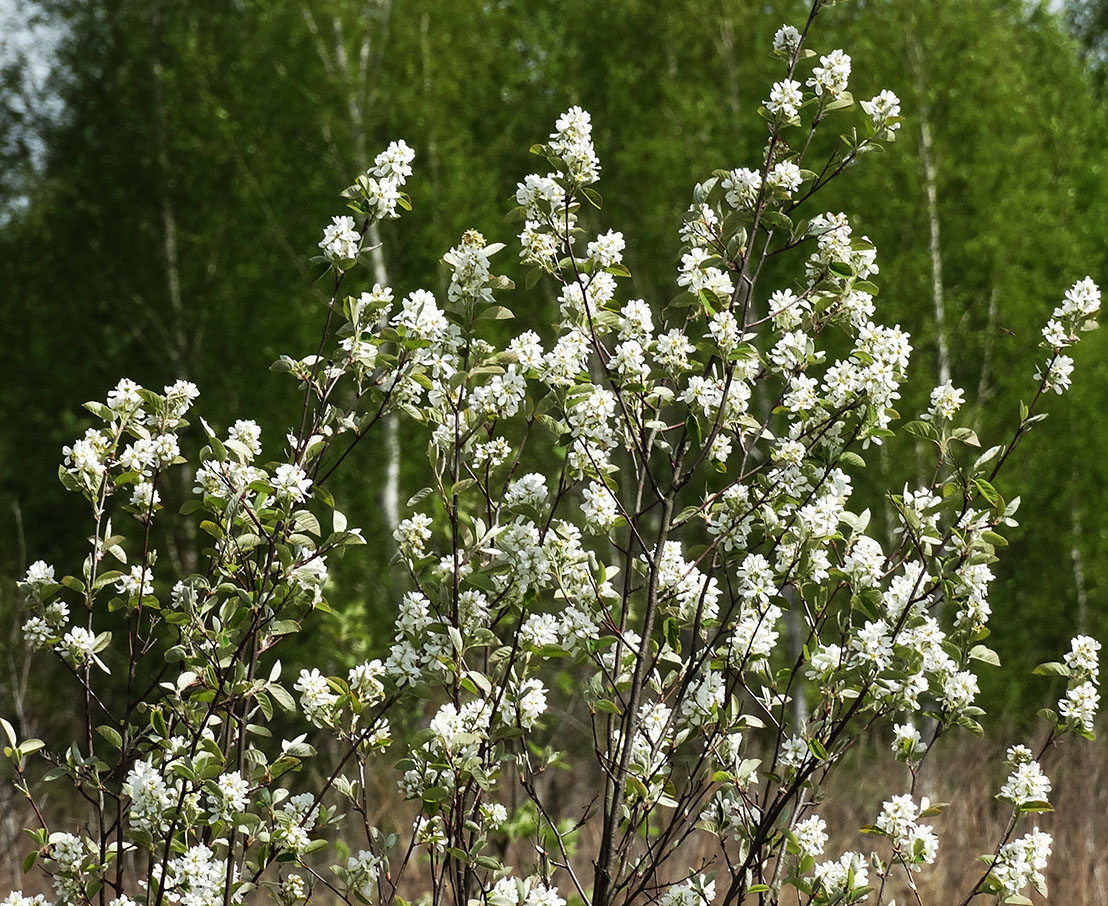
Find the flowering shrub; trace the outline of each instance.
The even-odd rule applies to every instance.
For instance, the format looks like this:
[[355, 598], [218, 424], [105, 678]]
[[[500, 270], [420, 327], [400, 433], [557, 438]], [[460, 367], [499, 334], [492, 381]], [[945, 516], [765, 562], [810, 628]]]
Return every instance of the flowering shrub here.
[[[917, 772], [941, 735], [959, 727], [980, 733], [976, 665], [998, 663], [986, 646], [990, 566], [1016, 511], [994, 482], [1020, 439], [1037, 421], [1045, 390], [1066, 390], [1074, 363], [1064, 352], [1099, 312], [1100, 293], [1089, 278], [1073, 285], [1043, 331], [1046, 359], [1011, 439], [986, 448], [957, 419], [965, 394], [949, 383], [934, 389], [929, 410], [903, 426], [894, 410], [913, 350], [906, 332], [877, 321], [876, 250], [843, 213], [812, 211], [815, 195], [862, 156], [896, 137], [900, 101], [886, 90], [854, 108], [849, 55], [806, 48], [818, 1], [803, 29], [781, 27], [772, 47], [785, 72], [760, 111], [769, 131], [759, 166], [717, 172], [698, 185], [680, 228], [679, 297], [662, 312], [626, 295], [621, 232], [589, 233], [581, 206], [601, 207], [589, 114], [574, 106], [534, 151], [547, 165], [517, 186], [520, 256], [533, 278], [554, 281], [561, 313], [556, 337], [523, 331], [501, 349], [484, 337], [486, 322], [513, 317], [502, 301], [512, 282], [492, 272], [500, 246], [471, 230], [443, 258], [451, 274], [445, 301], [420, 288], [399, 299], [389, 286], [357, 291], [369, 225], [406, 207], [413, 151], [395, 141], [345, 193], [351, 212], [325, 227], [318, 266], [333, 286], [317, 353], [275, 363], [299, 382], [305, 403], [278, 461], [265, 461], [259, 425], [240, 419], [224, 436], [200, 419], [206, 439], [185, 513], [209, 539], [202, 571], [171, 578], [153, 548], [165, 476], [185, 466], [179, 441], [198, 391], [182, 380], [156, 393], [123, 379], [103, 403], [85, 404], [98, 423], [65, 450], [60, 479], [91, 506], [90, 554], [73, 576], [36, 562], [25, 577], [27, 644], [64, 664], [82, 690], [85, 736], [57, 753], [3, 725], [18, 784], [40, 820], [24, 870], [39, 861], [63, 904], [229, 906], [263, 887], [283, 906], [314, 899], [383, 904], [415, 890], [430, 901], [515, 906], [660, 902], [668, 906], [739, 902], [886, 903], [885, 886], [939, 861], [942, 807], [915, 792]], [[396, 529], [397, 558], [409, 575], [388, 654], [331, 677], [314, 668], [287, 677], [274, 649], [326, 606], [327, 559], [365, 541], [333, 502], [326, 483], [355, 447], [391, 413], [426, 434], [431, 476]], [[872, 852], [829, 853], [818, 793], [847, 749], [877, 727], [888, 726], [905, 779], [864, 830], [878, 839]], [[998, 793], [1012, 816], [968, 893], [1019, 903], [1029, 885], [1041, 890], [1052, 838], [1025, 819], [1049, 808], [1050, 782], [1028, 747], [1010, 749], [1011, 774]], [[854, 472], [898, 426], [934, 448], [932, 481], [887, 495], [894, 525], [880, 538], [852, 500]], [[1091, 737], [1098, 701], [1098, 642], [1079, 636], [1063, 660], [1038, 669], [1070, 678], [1046, 742], [1070, 732]], [[87, 802], [91, 819], [71, 823], [40, 808], [40, 788], [65, 783]], [[388, 773], [415, 822], [375, 825], [369, 797]], [[565, 802], [546, 774], [568, 751], [593, 799]], [[843, 135], [833, 158], [817, 171], [806, 167], [811, 136], [828, 122]], [[798, 261], [790, 285], [766, 286], [762, 266], [783, 253]], [[277, 741], [269, 728], [277, 710], [298, 714], [304, 733]], [[521, 872], [503, 864], [511, 840], [527, 860]], [[26, 766], [33, 757], [49, 765], [33, 783]], [[14, 892], [4, 906], [40, 901]]]

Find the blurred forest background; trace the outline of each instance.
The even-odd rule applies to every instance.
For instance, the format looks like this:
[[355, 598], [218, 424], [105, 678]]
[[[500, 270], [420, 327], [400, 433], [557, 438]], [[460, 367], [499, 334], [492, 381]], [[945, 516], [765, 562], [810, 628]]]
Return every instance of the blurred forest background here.
[[[803, 21], [809, 4], [790, 0], [302, 0], [7, 0], [0, 26], [0, 324], [7, 376], [0, 408], [0, 710], [58, 714], [68, 693], [22, 656], [15, 581], [36, 558], [56, 564], [59, 575], [78, 570], [88, 522], [79, 502], [56, 481], [61, 448], [85, 430], [82, 401], [101, 398], [124, 374], [154, 388], [187, 377], [202, 389], [197, 412], [221, 432], [238, 417], [261, 422], [267, 458], [281, 458], [285, 431], [299, 411], [295, 385], [266, 369], [282, 351], [299, 357], [315, 348], [324, 309], [307, 271], [323, 226], [344, 209], [339, 194], [390, 139], [402, 137], [417, 150], [412, 214], [382, 230], [378, 270], [402, 295], [417, 287], [446, 290], [439, 258], [470, 226], [511, 245], [519, 225], [505, 221], [517, 181], [535, 165], [527, 147], [546, 138], [558, 113], [577, 103], [593, 114], [605, 205], [594, 224], [624, 231], [635, 292], [659, 310], [674, 294], [678, 223], [695, 183], [719, 168], [755, 165], [766, 130], [755, 111], [780, 71], [767, 52], [779, 24]], [[900, 411], [906, 421], [925, 409], [930, 387], [949, 376], [980, 404], [969, 413], [987, 447], [1017, 424], [1019, 399], [1031, 391], [1041, 327], [1067, 287], [1085, 274], [1108, 281], [1108, 3], [1003, 0], [854, 0], [822, 15], [811, 46], [822, 52], [842, 46], [855, 60], [851, 86], [860, 99], [890, 88], [901, 97], [906, 121], [890, 153], [865, 160], [824, 195], [820, 209], [844, 210], [879, 247], [880, 320], [899, 323], [914, 335], [913, 379]], [[1002, 494], [1022, 496], [1021, 525], [996, 570], [992, 642], [1008, 670], [982, 673], [984, 705], [997, 714], [1031, 714], [1059, 692], [1029, 670], [1040, 660], [1057, 659], [1077, 630], [1108, 638], [1108, 348], [1102, 331], [1080, 345], [1074, 388], [1020, 450], [1002, 482]], [[394, 506], [424, 485], [425, 445], [401, 436], [360, 453], [332, 490], [371, 543], [333, 568], [329, 599], [336, 612], [307, 641], [326, 673], [387, 644], [404, 577], [390, 568]], [[888, 446], [864, 476], [879, 512], [880, 492], [923, 480], [921, 453], [910, 439]], [[558, 312], [549, 286], [525, 291], [517, 279], [515, 327], [548, 336]], [[188, 564], [198, 542], [185, 527], [158, 542], [164, 559]], [[172, 508], [191, 491], [183, 480]]]

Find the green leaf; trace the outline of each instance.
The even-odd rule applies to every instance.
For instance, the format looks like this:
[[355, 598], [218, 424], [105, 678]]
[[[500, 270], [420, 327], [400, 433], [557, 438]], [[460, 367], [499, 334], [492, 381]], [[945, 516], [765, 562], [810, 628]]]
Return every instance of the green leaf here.
[[274, 683], [266, 686], [266, 690], [283, 710], [290, 712], [295, 712], [296, 708], [296, 703], [291, 693], [279, 684]]
[[101, 725], [96, 727], [96, 732], [116, 749], [122, 749], [122, 738], [119, 732], [107, 725]]
[[770, 210], [763, 213], [762, 218], [765, 223], [774, 228], [783, 230], [791, 233], [793, 229], [793, 223], [789, 217], [778, 211], [774, 211]]
[[1035, 675], [1058, 676], [1070, 677], [1071, 673], [1070, 668], [1063, 663], [1059, 662], [1046, 662], [1040, 664], [1033, 669], [1032, 673]]
[[992, 485], [987, 481], [983, 479], [975, 479], [974, 484], [979, 491], [994, 508], [999, 505], [1000, 495]]
[[966, 427], [955, 428], [950, 437], [967, 445], [980, 448], [981, 444], [976, 434], [972, 429]]
[[970, 659], [977, 660], [998, 667], [1000, 666], [1000, 661], [996, 652], [986, 646], [978, 644], [971, 648], [967, 654]]
[[409, 507], [413, 507], [418, 504], [433, 492], [433, 487], [424, 487], [411, 496], [408, 500], [406, 506]]

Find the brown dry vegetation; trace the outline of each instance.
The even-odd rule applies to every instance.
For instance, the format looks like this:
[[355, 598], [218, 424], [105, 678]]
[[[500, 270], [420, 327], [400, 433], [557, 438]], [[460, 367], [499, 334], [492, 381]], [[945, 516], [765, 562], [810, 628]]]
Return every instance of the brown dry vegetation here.
[[[1003, 748], [971, 737], [941, 741], [921, 773], [915, 793], [950, 805], [941, 816], [931, 820], [940, 838], [940, 862], [914, 876], [922, 902], [928, 906], [951, 906], [961, 902], [982, 871], [977, 857], [995, 846], [1008, 818], [1007, 806], [993, 797], [1006, 775]], [[1094, 743], [1069, 738], [1048, 750], [1041, 763], [1054, 783], [1050, 799], [1056, 811], [1024, 818], [1016, 832], [1018, 836], [1036, 824], [1054, 836], [1054, 851], [1047, 874], [1050, 903], [1066, 906], [1101, 906], [1108, 901], [1108, 859], [1103, 851], [1108, 844], [1108, 750], [1103, 740]], [[826, 819], [831, 835], [826, 854], [828, 858], [850, 849], [888, 856], [883, 839], [861, 834], [857, 829], [875, 819], [885, 798], [907, 790], [911, 779], [905, 767], [894, 762], [885, 745], [875, 740], [858, 747], [831, 777], [823, 802], [814, 810]], [[38, 867], [22, 878], [19, 865], [29, 846], [21, 830], [34, 817], [8, 786], [0, 794], [0, 895], [14, 887], [29, 893], [52, 893]], [[548, 793], [560, 799], [564, 814], [580, 814], [594, 797], [593, 784], [568, 771], [548, 776]], [[398, 803], [388, 781], [381, 779], [376, 819], [384, 827], [404, 824], [412, 803]], [[902, 871], [886, 889], [883, 905], [894, 897], [899, 906], [918, 902], [903, 881]], [[580, 877], [590, 878], [590, 827], [585, 825], [577, 842]], [[413, 900], [419, 897], [420, 868], [412, 865], [400, 892]], [[708, 848], [687, 851], [685, 865], [713, 869]], [[510, 850], [505, 855], [520, 875], [535, 868]], [[556, 877], [565, 895], [572, 889], [567, 879]], [[315, 904], [329, 902], [329, 897], [314, 897]], [[783, 898], [781, 906], [793, 906], [794, 901]]]

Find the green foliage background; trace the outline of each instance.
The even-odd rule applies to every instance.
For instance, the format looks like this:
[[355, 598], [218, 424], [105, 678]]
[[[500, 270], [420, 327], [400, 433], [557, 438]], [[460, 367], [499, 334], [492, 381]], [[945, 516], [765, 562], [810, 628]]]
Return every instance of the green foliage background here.
[[[80, 401], [102, 397], [122, 374], [156, 387], [185, 376], [201, 387], [200, 413], [219, 429], [242, 417], [260, 421], [268, 455], [276, 458], [299, 397], [287, 378], [265, 370], [278, 353], [313, 350], [322, 308], [306, 272], [323, 224], [343, 210], [338, 193], [389, 139], [403, 136], [417, 151], [413, 214], [382, 234], [384, 261], [396, 292], [446, 288], [438, 259], [469, 226], [510, 245], [517, 226], [504, 220], [517, 182], [535, 163], [526, 153], [569, 104], [581, 104], [593, 114], [605, 205], [595, 222], [625, 232], [635, 291], [658, 309], [673, 295], [678, 221], [695, 183], [713, 170], [753, 164], [765, 130], [755, 110], [779, 74], [767, 52], [775, 28], [806, 15], [807, 3], [613, 0], [397, 0], [296, 2], [147, 0], [52, 1], [24, 7], [63, 35], [47, 95], [64, 101], [61, 117], [31, 117], [15, 100], [28, 59], [9, 58], [0, 128], [5, 171], [0, 208], [0, 326], [8, 377], [0, 405], [0, 573], [10, 581], [40, 557], [68, 572], [87, 526], [55, 478], [61, 447], [84, 430]], [[891, 154], [863, 161], [823, 202], [848, 213], [879, 248], [882, 319], [900, 322], [915, 337], [914, 381], [900, 411], [908, 419], [924, 409], [939, 368], [922, 129], [930, 129], [950, 366], [955, 383], [983, 401], [973, 414], [985, 444], [1016, 424], [1019, 394], [1029, 392], [1041, 326], [1066, 287], [1079, 277], [1108, 278], [1108, 156], [1100, 66], [1104, 16], [1090, 3], [1073, 3], [1068, 17], [1020, 0], [856, 0], [824, 13], [813, 46], [824, 52], [841, 45], [854, 57], [853, 89], [860, 99], [888, 87], [901, 97], [906, 121]], [[1021, 450], [1001, 492], [1023, 497], [1021, 524], [993, 585], [994, 646], [1013, 670], [981, 677], [987, 706], [995, 712], [1044, 703], [1054, 691], [1017, 668], [1055, 657], [1077, 629], [1105, 637], [1108, 537], [1102, 502], [1108, 482], [1108, 370], [1102, 338], [1095, 334], [1079, 349], [1075, 388]], [[371, 543], [333, 570], [334, 659], [385, 645], [402, 579], [387, 566], [394, 547], [379, 504], [388, 455], [382, 447], [364, 450], [334, 491]], [[921, 482], [915, 442], [905, 439], [872, 460], [867, 490], [881, 519], [881, 490]], [[548, 289], [518, 290], [515, 326], [548, 335], [557, 310]], [[400, 437], [400, 501], [423, 485], [424, 444]], [[187, 562], [198, 541], [185, 529], [159, 541], [164, 560]], [[17, 624], [14, 596], [4, 593], [4, 620]]]

